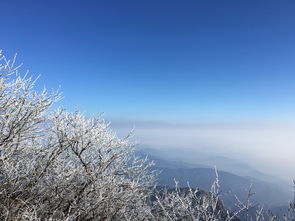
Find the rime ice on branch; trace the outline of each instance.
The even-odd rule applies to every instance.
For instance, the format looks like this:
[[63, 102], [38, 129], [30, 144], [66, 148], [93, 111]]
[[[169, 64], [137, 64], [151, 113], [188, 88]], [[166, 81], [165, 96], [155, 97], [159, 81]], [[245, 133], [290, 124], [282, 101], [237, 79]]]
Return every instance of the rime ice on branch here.
[[151, 164], [147, 160], [134, 157], [134, 146], [129, 140], [129, 136], [122, 139], [118, 138], [115, 133], [111, 131], [108, 124], [101, 118], [86, 118], [78, 112], [71, 114], [61, 110], [50, 113], [49, 109], [59, 97], [59, 93], [50, 94], [45, 90], [39, 93], [34, 90], [35, 80], [25, 74], [23, 77], [18, 71], [20, 66], [15, 66], [15, 60], [7, 60], [1, 53], [0, 76], [0, 193], [0, 215], [2, 220], [77, 220], [132, 219], [140, 216], [145, 217], [149, 211], [144, 202], [150, 191], [147, 187], [153, 184], [154, 174], [149, 171]]

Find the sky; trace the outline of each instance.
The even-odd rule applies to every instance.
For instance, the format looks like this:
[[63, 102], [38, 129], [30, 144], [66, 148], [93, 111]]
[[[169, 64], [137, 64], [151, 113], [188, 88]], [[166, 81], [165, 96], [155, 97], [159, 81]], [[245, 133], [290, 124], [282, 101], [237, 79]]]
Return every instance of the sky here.
[[[105, 117], [113, 121], [132, 122], [136, 128], [136, 122], [149, 122], [174, 123], [176, 128], [185, 127], [185, 132], [178, 132], [179, 143], [189, 140], [184, 136], [188, 127], [181, 124], [210, 124], [213, 131], [219, 128], [219, 132], [214, 137], [207, 138], [207, 142], [216, 141], [216, 146], [238, 147], [240, 151], [255, 153], [258, 148], [261, 154], [271, 144], [275, 144], [269, 152], [276, 156], [284, 149], [281, 162], [285, 161], [285, 157], [295, 156], [295, 142], [290, 134], [295, 133], [295, 114], [295, 0], [170, 0], [78, 1], [74, 0], [30, 1], [1, 0], [0, 47], [8, 58], [17, 53], [24, 70], [29, 69], [34, 76], [41, 75], [36, 88], [59, 89], [63, 92], [63, 98], [58, 104], [71, 111], [78, 109], [90, 116], [105, 112]], [[224, 135], [223, 124], [233, 124], [238, 134]], [[250, 135], [245, 136], [244, 130], [238, 133], [238, 128], [248, 125]], [[269, 134], [260, 129], [262, 125], [278, 132]], [[191, 143], [201, 137], [192, 135], [190, 139]], [[289, 134], [287, 140], [282, 141], [281, 134]], [[254, 141], [247, 146], [243, 145], [253, 138]], [[157, 135], [149, 140], [157, 140]], [[166, 145], [171, 143], [167, 137]], [[145, 136], [151, 136], [153, 130]]]

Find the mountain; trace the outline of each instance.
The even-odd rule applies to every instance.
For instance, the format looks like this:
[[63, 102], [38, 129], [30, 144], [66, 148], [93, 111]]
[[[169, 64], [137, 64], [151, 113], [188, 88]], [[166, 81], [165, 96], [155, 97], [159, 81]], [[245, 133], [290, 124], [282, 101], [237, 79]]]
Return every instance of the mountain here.
[[[283, 205], [287, 204], [291, 197], [290, 195], [279, 187], [274, 184], [248, 177], [244, 177], [235, 175], [234, 174], [222, 171], [218, 171], [219, 182], [221, 187], [222, 193], [221, 198], [227, 206], [232, 207], [237, 203], [235, 195], [242, 201], [246, 201], [249, 191], [250, 186], [252, 185], [251, 192], [255, 193], [251, 198], [252, 204], [259, 204], [268, 205], [268, 207], [274, 207]], [[192, 187], [197, 187], [205, 190], [210, 191], [211, 187], [213, 183], [216, 178], [215, 170], [210, 168], [158, 168], [161, 172], [158, 179], [158, 185], [164, 185], [170, 187], [176, 186], [174, 180], [178, 181], [178, 185], [181, 187], [185, 187], [189, 185]]]
[[[141, 155], [148, 156], [152, 159], [157, 161], [157, 165], [164, 162], [170, 164], [172, 162], [176, 164], [176, 166], [171, 165], [167, 167], [170, 168], [170, 166], [180, 168], [212, 168], [216, 167], [220, 170], [235, 174], [241, 176], [246, 176], [256, 178], [268, 182], [275, 182], [279, 185], [282, 185], [283, 188], [290, 189], [289, 185], [284, 181], [282, 181], [277, 178], [267, 174], [261, 172], [253, 168], [247, 164], [237, 160], [224, 156], [213, 154], [205, 153], [201, 151], [189, 149], [168, 148], [164, 149], [158, 148], [151, 148], [146, 146], [142, 146], [137, 152]], [[184, 163], [184, 166], [179, 165]], [[166, 167], [165, 165], [160, 167]]]
[[[275, 207], [286, 206], [292, 196], [291, 187], [286, 188], [284, 184], [281, 185], [271, 181], [276, 180], [257, 171], [246, 165], [235, 163], [236, 161], [232, 160], [232, 163], [228, 162], [228, 165], [240, 165], [235, 168], [237, 174], [230, 171], [223, 170], [218, 167], [218, 173], [222, 194], [222, 199], [226, 206], [233, 208], [237, 202], [235, 195], [242, 201], [246, 201], [250, 186], [252, 186], [251, 192], [256, 193], [250, 197], [253, 205], [258, 204], [264, 205], [270, 208]], [[192, 187], [197, 187], [204, 190], [209, 191], [216, 177], [215, 170], [210, 166], [203, 164], [206, 161], [201, 161], [200, 158], [214, 159], [220, 163], [220, 158], [224, 160], [228, 158], [213, 156], [205, 156], [201, 154], [198, 156], [183, 152], [185, 151], [179, 151], [177, 156], [176, 151], [172, 150], [168, 153], [162, 150], [150, 149], [144, 149], [138, 150], [138, 154], [146, 156], [156, 163], [156, 168], [161, 171], [161, 172], [158, 178], [158, 185], [163, 185], [169, 187], [174, 187], [177, 180], [180, 187], [187, 187], [188, 183]], [[243, 171], [248, 168], [248, 173], [242, 173], [238, 175], [239, 168]], [[255, 172], [256, 176], [254, 177], [247, 175], [249, 174], [253, 174], [250, 170]], [[186, 157], [192, 160], [185, 160]], [[197, 160], [193, 161], [194, 156]]]

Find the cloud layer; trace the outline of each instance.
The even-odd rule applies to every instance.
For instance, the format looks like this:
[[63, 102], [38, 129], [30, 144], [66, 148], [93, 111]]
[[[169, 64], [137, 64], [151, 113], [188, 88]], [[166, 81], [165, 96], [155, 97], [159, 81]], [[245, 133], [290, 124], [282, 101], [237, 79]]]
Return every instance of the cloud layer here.
[[113, 126], [122, 135], [134, 127], [135, 131], [135, 139], [140, 142], [140, 145], [148, 146], [154, 148], [167, 149], [167, 154], [169, 154], [169, 149], [181, 148], [199, 151], [210, 154], [215, 154], [232, 158], [246, 163], [256, 169], [268, 174], [274, 175], [289, 181], [295, 178], [295, 125], [264, 124], [246, 123], [234, 123], [230, 124], [220, 123], [208, 123], [174, 124], [159, 122], [129, 121], [113, 121]]

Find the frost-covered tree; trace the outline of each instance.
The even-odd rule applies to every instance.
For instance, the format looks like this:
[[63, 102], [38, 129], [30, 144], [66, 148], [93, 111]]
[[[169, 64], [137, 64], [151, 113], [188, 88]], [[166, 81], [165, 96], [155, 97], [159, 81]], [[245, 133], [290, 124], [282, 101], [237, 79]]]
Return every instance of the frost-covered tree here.
[[83, 116], [78, 112], [71, 114], [61, 110], [49, 114], [49, 108], [59, 97], [58, 93], [48, 94], [46, 90], [39, 93], [34, 90], [34, 80], [26, 75], [22, 76], [18, 73], [19, 67], [15, 67], [15, 60], [7, 60], [1, 53], [0, 74], [0, 211], [1, 220], [99, 220], [129, 220], [147, 216], [148, 211], [145, 201], [150, 191], [149, 187], [153, 184], [154, 176], [148, 168], [152, 165], [145, 160], [134, 156], [134, 146], [129, 140], [129, 135], [122, 139], [118, 138], [101, 117], [88, 119]]
[[285, 217], [286, 220], [295, 221], [295, 180], [293, 181], [294, 185], [293, 189], [294, 193], [294, 195], [293, 202], [292, 200], [289, 204], [288, 213]]

